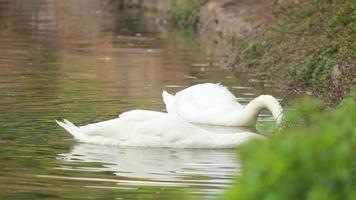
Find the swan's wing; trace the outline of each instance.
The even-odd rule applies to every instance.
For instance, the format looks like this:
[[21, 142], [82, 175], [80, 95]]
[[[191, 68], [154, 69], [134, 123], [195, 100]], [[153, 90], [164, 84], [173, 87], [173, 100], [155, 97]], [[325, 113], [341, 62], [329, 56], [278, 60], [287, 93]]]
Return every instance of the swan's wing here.
[[[89, 124], [82, 126], [76, 127], [79, 128], [82, 133], [88, 136], [101, 136], [111, 127], [116, 127], [117, 124], [122, 124], [123, 122], [127, 122], [132, 121], [130, 122], [143, 121], [152, 118], [156, 118], [162, 115], [162, 113], [153, 111], [143, 110], [133, 110], [131, 111], [125, 112], [120, 115], [119, 118], [117, 118], [100, 122]], [[68, 123], [66, 124], [70, 124], [72, 123]]]
[[103, 130], [110, 126], [118, 121], [118, 118], [114, 119], [113, 119], [105, 121], [89, 124], [82, 126], [79, 127], [82, 132], [86, 135], [91, 136], [101, 136], [103, 134]]
[[[117, 123], [115, 130], [121, 130], [116, 137], [119, 142], [120, 140], [120, 145], [137, 146], [173, 147], [184, 148], [232, 148], [239, 144], [244, 143], [257, 134], [244, 132], [233, 134], [222, 134], [210, 132], [190, 123], [175, 115], [160, 112], [141, 110], [135, 110], [125, 113], [120, 116], [120, 123]], [[107, 137], [111, 136], [109, 132], [106, 136]]]
[[176, 115], [171, 115], [166, 113], [143, 110], [134, 110], [121, 114], [119, 118], [78, 127], [66, 120], [57, 122], [60, 126], [67, 130], [76, 139], [82, 142], [89, 143], [114, 145], [135, 146], [157, 146], [155, 147], [168, 146], [173, 141], [179, 141], [185, 138], [184, 134], [186, 135], [190, 133], [197, 135], [200, 129], [184, 121]]
[[238, 103], [234, 95], [225, 87], [218, 84], [207, 83], [195, 85], [179, 92], [174, 96], [176, 97], [175, 102], [178, 112], [182, 113], [186, 113], [188, 115], [197, 115], [201, 114], [208, 115], [218, 115], [229, 112], [243, 109], [242, 105]]
[[157, 111], [143, 110], [135, 109], [137, 110], [128, 111], [123, 113], [119, 115], [119, 118], [123, 121], [130, 121], [134, 122], [148, 120], [155, 118], [164, 118], [166, 113], [158, 112]]
[[121, 114], [116, 123], [109, 126], [103, 130], [103, 136], [106, 138], [114, 138], [118, 145], [133, 146], [145, 146], [168, 147], [176, 145], [190, 138], [194, 135], [206, 135], [207, 131], [187, 122], [176, 115], [161, 112], [142, 110], [134, 110]]
[[71, 122], [65, 119], [62, 121], [55, 120], [58, 125], [62, 127], [70, 133], [74, 138], [79, 140], [83, 140], [88, 137], [100, 137], [102, 136], [105, 129], [118, 121], [118, 117], [117, 119], [114, 119], [96, 123], [80, 126], [79, 127], [75, 125]]

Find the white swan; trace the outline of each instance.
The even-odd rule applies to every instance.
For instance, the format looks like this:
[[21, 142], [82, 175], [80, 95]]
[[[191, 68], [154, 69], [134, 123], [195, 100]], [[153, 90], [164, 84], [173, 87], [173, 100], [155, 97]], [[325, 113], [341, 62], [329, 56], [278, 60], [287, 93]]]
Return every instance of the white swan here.
[[81, 142], [88, 143], [110, 145], [130, 146], [151, 147], [193, 148], [232, 148], [249, 140], [249, 139], [263, 136], [249, 132], [245, 132], [230, 134], [222, 134], [210, 132], [189, 123], [177, 116], [161, 112], [142, 110], [134, 110], [121, 114], [119, 118], [78, 127], [67, 120], [59, 121], [55, 121], [63, 128], [73, 135], [75, 139]]
[[281, 122], [283, 109], [277, 99], [269, 95], [262, 95], [254, 99], [244, 107], [238, 103], [235, 97], [228, 89], [221, 85], [210, 83], [203, 84], [198, 84], [177, 92], [174, 96], [163, 90], [162, 96], [168, 113], [176, 114], [188, 121], [194, 123], [229, 126], [254, 126], [256, 123], [258, 115], [262, 109], [269, 109], [276, 120], [277, 125]]

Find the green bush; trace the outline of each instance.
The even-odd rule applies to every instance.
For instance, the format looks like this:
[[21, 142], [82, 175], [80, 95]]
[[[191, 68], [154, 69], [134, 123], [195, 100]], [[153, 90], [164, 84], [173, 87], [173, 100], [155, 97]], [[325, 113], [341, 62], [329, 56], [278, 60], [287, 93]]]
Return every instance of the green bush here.
[[168, 19], [171, 25], [180, 28], [191, 28], [195, 30], [196, 30], [199, 20], [199, 11], [201, 4], [200, 0], [179, 0], [176, 4], [169, 9], [168, 14]]
[[[310, 100], [305, 100], [297, 104], [286, 113], [286, 127], [264, 141], [255, 141], [246, 145], [239, 149], [243, 163], [243, 174], [236, 181], [234, 185], [227, 193], [224, 197], [225, 199], [278, 200], [305, 199], [318, 200], [331, 199], [350, 200], [356, 198], [356, 159], [355, 155], [356, 147], [356, 90], [354, 90], [350, 97], [344, 100], [336, 110], [325, 112], [318, 111], [318, 103]], [[295, 123], [303, 125], [297, 126], [289, 126]]]

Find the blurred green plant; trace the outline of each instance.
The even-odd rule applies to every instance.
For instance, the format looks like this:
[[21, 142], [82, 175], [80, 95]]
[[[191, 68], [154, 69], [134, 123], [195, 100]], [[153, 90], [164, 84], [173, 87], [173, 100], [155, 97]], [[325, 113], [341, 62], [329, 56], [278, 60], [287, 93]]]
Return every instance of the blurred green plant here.
[[231, 55], [228, 62], [231, 67], [249, 70], [264, 71], [266, 75], [280, 82], [290, 88], [298, 88], [304, 90], [310, 90], [314, 94], [327, 100], [329, 104], [338, 104], [349, 91], [355, 83], [356, 68], [355, 64], [356, 60], [356, 5], [354, 0], [303, 0], [292, 3], [289, 1], [284, 1], [279, 4], [283, 7], [287, 7], [279, 17], [279, 20], [276, 25], [261, 33], [252, 37], [234, 37], [234, 51]]
[[180, 28], [190, 28], [196, 31], [199, 20], [199, 10], [201, 5], [201, 1], [199, 0], [178, 0], [176, 4], [169, 9], [168, 14], [168, 20], [172, 26]]
[[332, 111], [324, 112], [319, 111], [320, 104], [316, 100], [307, 99], [295, 104], [285, 115], [284, 128], [265, 140], [252, 142], [244, 146], [239, 149], [244, 169], [243, 174], [238, 178], [233, 186], [222, 199], [247, 199], [251, 200], [256, 199], [260, 200], [264, 199], [268, 200], [303, 199], [319, 200], [328, 199], [338, 199], [342, 200], [349, 199], [354, 199], [356, 195], [356, 161], [355, 157], [356, 143], [356, 90], [355, 88], [348, 98], [344, 99], [338, 108]]

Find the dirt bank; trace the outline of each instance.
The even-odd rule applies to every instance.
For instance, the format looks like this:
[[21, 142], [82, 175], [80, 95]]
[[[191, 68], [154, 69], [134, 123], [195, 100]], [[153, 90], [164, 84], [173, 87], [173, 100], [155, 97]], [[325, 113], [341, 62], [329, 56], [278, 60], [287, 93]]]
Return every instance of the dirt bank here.
[[[200, 6], [196, 11], [188, 10], [192, 16], [197, 15], [198, 20], [197, 29], [199, 41], [208, 48], [208, 53], [212, 55], [228, 55], [228, 59], [225, 64], [238, 72], [242, 70], [252, 71], [258, 76], [274, 80], [276, 85], [286, 90], [306, 92], [324, 99], [331, 105], [340, 102], [355, 84], [356, 70], [355, 61], [356, 49], [354, 43], [356, 36], [355, 28], [356, 8], [352, 0], [317, 1], [311, 0], [286, 0], [282, 1], [270, 0], [210, 0], [204, 1], [194, 0], [199, 2]], [[185, 6], [180, 8], [184, 11], [179, 13], [179, 3], [188, 0], [180, 0], [176, 5], [174, 19], [182, 20], [189, 19]], [[178, 16], [183, 13], [183, 17]]]
[[206, 45], [210, 54], [215, 55], [225, 55], [229, 54], [232, 47], [231, 39], [234, 37], [241, 37], [252, 36], [260, 32], [270, 25], [274, 23], [281, 9], [279, 5], [270, 0], [212, 0], [210, 1], [206, 1], [202, 6], [199, 13], [199, 25], [198, 29], [199, 33], [199, 39], [201, 43]]
[[[225, 56], [229, 54], [232, 46], [231, 39], [234, 37], [242, 37], [254, 35], [274, 23], [279, 14], [283, 8], [273, 0], [190, 0], [121, 0], [121, 6], [125, 6], [129, 8], [135, 7], [140, 8], [147, 14], [148, 13], [156, 18], [157, 23], [166, 24], [172, 8], [176, 7], [180, 15], [196, 15], [198, 20], [197, 23], [191, 26], [187, 25], [180, 28], [191, 29], [196, 26], [197, 35], [199, 43], [207, 49], [209, 55]], [[189, 16], [184, 16], [175, 20], [189, 20], [183, 17], [189, 18]], [[196, 10], [190, 7], [194, 6], [195, 2], [199, 5]], [[183, 9], [192, 9], [185, 12]]]

